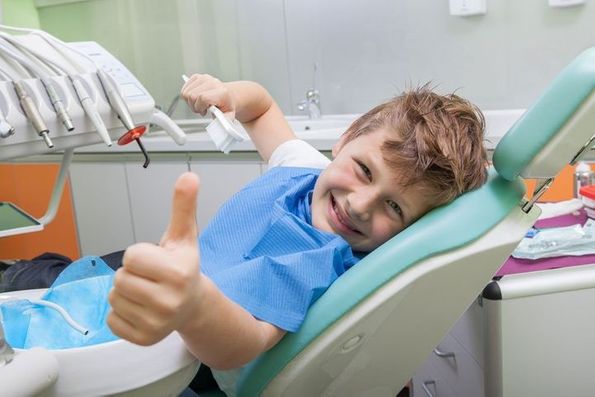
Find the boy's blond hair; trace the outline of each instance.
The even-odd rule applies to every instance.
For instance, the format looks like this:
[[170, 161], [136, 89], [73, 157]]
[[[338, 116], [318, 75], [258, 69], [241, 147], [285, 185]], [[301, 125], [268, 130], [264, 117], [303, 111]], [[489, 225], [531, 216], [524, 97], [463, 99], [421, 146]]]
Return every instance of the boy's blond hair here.
[[487, 154], [483, 145], [485, 124], [484, 118], [480, 110], [470, 102], [454, 94], [440, 95], [436, 93], [427, 85], [405, 92], [389, 101], [372, 109], [355, 121], [346, 132], [345, 143], [360, 135], [383, 129], [391, 133], [391, 138], [384, 142], [381, 149], [385, 161], [396, 170], [398, 182], [404, 186], [420, 186], [433, 196], [432, 202], [437, 206], [448, 202], [463, 193], [481, 186], [487, 180]]

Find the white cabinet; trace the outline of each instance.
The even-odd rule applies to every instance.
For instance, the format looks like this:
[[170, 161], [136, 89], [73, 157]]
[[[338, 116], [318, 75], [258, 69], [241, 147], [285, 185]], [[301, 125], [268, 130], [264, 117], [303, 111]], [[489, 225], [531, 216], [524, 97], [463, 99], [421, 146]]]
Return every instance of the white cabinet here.
[[484, 299], [484, 312], [487, 325], [485, 337], [486, 355], [485, 371], [486, 387], [486, 397], [528, 396], [551, 397], [565, 396], [580, 397], [595, 397], [595, 319], [592, 312], [595, 305], [595, 264], [584, 265], [509, 275], [493, 283], [499, 289], [488, 299]]
[[70, 168], [70, 173], [75, 214], [81, 251], [81, 255], [100, 255], [123, 249], [136, 242], [158, 242], [166, 228], [169, 221], [174, 183], [178, 176], [189, 169], [198, 174], [201, 180], [197, 211], [198, 224], [202, 229], [210, 221], [222, 203], [246, 184], [260, 175], [263, 169], [262, 162], [256, 153], [244, 153], [227, 156], [217, 153], [181, 153], [169, 155], [153, 155], [151, 163], [147, 169], [142, 168], [137, 158], [132, 157], [83, 155], [76, 157]]
[[414, 376], [413, 381], [413, 396], [418, 397], [441, 397], [453, 395], [459, 397], [515, 397], [534, 396], [547, 397], [570, 396], [590, 397], [595, 395], [595, 379], [592, 375], [595, 370], [595, 317], [591, 315], [595, 302], [595, 263], [561, 268], [506, 275], [491, 283], [484, 291], [482, 300], [471, 305]]
[[121, 162], [115, 163], [73, 162], [70, 167], [70, 175], [74, 208], [79, 240], [81, 255], [100, 255], [119, 250], [135, 242], [132, 220], [130, 209], [125, 164]]
[[434, 350], [423, 365], [416, 373], [413, 379], [413, 397], [482, 397], [484, 393], [483, 354], [483, 325], [482, 308], [476, 300], [463, 315], [448, 334]]

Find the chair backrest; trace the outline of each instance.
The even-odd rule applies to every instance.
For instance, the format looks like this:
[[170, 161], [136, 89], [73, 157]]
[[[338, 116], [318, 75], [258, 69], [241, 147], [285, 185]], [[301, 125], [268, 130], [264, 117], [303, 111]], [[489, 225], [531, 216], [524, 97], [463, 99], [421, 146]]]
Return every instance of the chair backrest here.
[[[304, 323], [298, 332], [288, 335], [276, 346], [243, 369], [238, 388], [238, 396], [270, 395], [275, 396], [331, 395], [352, 396], [366, 395], [393, 396], [409, 379], [508, 257], [539, 215], [538, 207], [523, 209], [525, 188], [519, 176], [534, 177], [550, 177], [556, 175], [590, 139], [595, 130], [587, 133], [588, 120], [592, 120], [595, 79], [595, 48], [584, 52], [560, 74], [537, 102], [501, 141], [494, 153], [494, 165], [484, 186], [432, 211], [369, 255], [337, 280], [311, 308]], [[546, 160], [555, 155], [554, 166]]]

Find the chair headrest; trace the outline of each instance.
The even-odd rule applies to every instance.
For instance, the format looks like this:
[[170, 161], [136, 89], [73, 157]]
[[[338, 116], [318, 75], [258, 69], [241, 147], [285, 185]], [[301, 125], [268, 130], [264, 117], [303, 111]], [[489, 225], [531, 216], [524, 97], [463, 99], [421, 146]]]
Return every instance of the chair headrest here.
[[526, 178], [545, 178], [554, 177], [568, 164], [595, 133], [595, 47], [583, 51], [577, 58], [561, 71], [537, 101], [513, 126], [500, 141], [495, 150], [493, 157], [494, 166], [500, 175], [509, 180], [513, 180], [519, 176]]

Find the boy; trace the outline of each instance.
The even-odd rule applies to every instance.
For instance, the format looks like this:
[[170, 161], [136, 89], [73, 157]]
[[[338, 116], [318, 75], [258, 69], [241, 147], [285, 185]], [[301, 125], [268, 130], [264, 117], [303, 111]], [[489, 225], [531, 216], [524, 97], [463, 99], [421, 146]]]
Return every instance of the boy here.
[[480, 186], [486, 179], [486, 155], [483, 145], [484, 119], [477, 108], [455, 95], [439, 96], [425, 86], [402, 95], [373, 109], [354, 122], [334, 147], [332, 162], [303, 141], [297, 140], [282, 113], [265, 89], [253, 82], [223, 83], [209, 75], [193, 75], [183, 86], [181, 94], [193, 111], [204, 115], [209, 105], [214, 105], [243, 123], [259, 153], [272, 169], [233, 197], [200, 236], [198, 247], [195, 214], [199, 182], [194, 174], [183, 174], [176, 183], [170, 223], [159, 246], [143, 243], [133, 245], [126, 250], [109, 297], [112, 309], [107, 322], [115, 334], [132, 342], [145, 345], [156, 343], [174, 330], [178, 331], [193, 354], [211, 368], [228, 369], [240, 367], [279, 342], [285, 333], [299, 328], [307, 309], [337, 277], [357, 262], [362, 255], [375, 249], [434, 207], [447, 203], [460, 194]]

